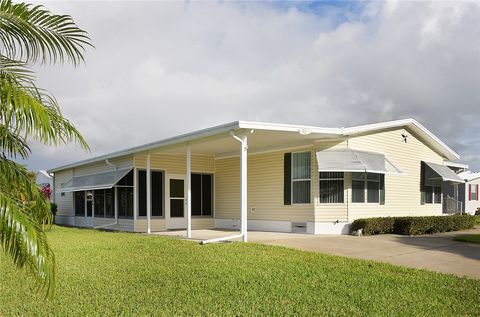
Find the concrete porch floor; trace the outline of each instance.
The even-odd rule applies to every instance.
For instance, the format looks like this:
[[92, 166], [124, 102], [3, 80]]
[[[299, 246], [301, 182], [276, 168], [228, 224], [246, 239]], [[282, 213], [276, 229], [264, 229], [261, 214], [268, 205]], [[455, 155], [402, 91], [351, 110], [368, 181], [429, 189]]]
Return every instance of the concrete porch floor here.
[[[282, 246], [303, 250], [377, 261], [446, 273], [480, 279], [480, 245], [476, 244], [453, 241], [454, 236], [470, 234], [480, 234], [480, 226], [474, 229], [463, 231], [420, 236], [383, 235], [359, 237], [342, 235], [318, 235], [287, 233], [249, 231], [248, 236], [250, 242]], [[205, 230], [192, 230], [192, 240], [198, 241], [238, 234], [240, 231], [220, 230]], [[186, 230], [178, 231], [155, 232], [154, 235], [186, 238]]]

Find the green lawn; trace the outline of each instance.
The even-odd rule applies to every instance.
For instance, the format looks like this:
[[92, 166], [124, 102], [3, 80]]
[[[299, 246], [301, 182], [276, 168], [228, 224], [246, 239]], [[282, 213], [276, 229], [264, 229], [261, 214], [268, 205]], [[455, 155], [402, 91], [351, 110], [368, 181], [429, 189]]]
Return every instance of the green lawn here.
[[55, 250], [58, 264], [58, 289], [56, 299], [50, 303], [43, 303], [40, 295], [33, 295], [31, 279], [23, 272], [15, 269], [4, 256], [0, 255], [0, 315], [39, 315], [88, 316], [147, 315], [165, 316], [180, 315], [216, 316], [279, 315], [383, 316], [387, 315], [418, 316], [479, 315], [480, 281], [436, 273], [365, 261], [305, 252], [279, 247], [237, 243], [201, 245], [188, 241], [123, 233], [112, 233], [56, 227], [48, 236]]
[[480, 245], [480, 234], [474, 234], [472, 235], [467, 235], [455, 237], [454, 240], [458, 241], [474, 243], [479, 243]]

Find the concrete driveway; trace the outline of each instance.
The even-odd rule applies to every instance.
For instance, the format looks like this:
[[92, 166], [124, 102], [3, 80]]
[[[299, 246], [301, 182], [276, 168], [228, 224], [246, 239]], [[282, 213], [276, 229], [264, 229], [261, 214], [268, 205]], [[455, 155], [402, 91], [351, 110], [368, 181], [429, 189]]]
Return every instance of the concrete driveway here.
[[480, 227], [467, 231], [420, 236], [383, 235], [359, 237], [349, 236], [315, 236], [307, 235], [291, 237], [286, 236], [269, 239], [268, 235], [264, 236], [251, 234], [250, 241], [296, 248], [302, 250], [326, 253], [336, 255], [384, 262], [416, 268], [426, 269], [435, 271], [480, 279], [480, 244], [453, 241], [454, 236], [469, 234], [480, 234]]
[[[435, 271], [480, 279], [480, 245], [462, 242], [453, 241], [454, 236], [469, 234], [480, 234], [480, 228], [465, 231], [421, 236], [384, 235], [359, 237], [349, 236], [316, 235], [262, 232], [249, 231], [249, 241], [254, 242], [289, 247], [303, 250], [384, 262], [416, 268], [426, 269]], [[217, 230], [193, 230], [193, 239], [208, 239], [231, 235], [233, 232]], [[157, 233], [162, 235], [179, 236], [185, 235], [181, 230], [167, 233]]]

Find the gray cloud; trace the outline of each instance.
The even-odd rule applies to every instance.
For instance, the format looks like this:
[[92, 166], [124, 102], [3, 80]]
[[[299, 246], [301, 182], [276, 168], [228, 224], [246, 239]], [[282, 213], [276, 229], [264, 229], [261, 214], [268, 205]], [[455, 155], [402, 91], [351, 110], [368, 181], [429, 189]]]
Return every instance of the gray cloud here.
[[409, 117], [414, 117], [461, 154], [474, 169], [480, 169], [480, 24], [480, 6], [472, 2], [375, 2], [364, 6], [358, 11], [345, 14], [347, 18], [339, 23], [332, 23], [339, 9], [321, 13], [254, 3], [242, 4], [225, 2], [191, 3], [147, 2], [50, 2], [46, 6], [57, 12], [71, 14], [80, 25], [89, 31], [96, 47], [87, 51], [86, 65], [75, 69], [68, 66], [40, 68], [38, 79], [41, 86], [53, 92], [61, 104], [64, 114], [74, 122], [90, 143], [93, 153], [86, 154], [74, 146], [51, 148], [35, 144], [28, 164], [30, 168], [46, 168], [208, 126], [240, 119], [305, 124], [332, 127], [346, 126]]

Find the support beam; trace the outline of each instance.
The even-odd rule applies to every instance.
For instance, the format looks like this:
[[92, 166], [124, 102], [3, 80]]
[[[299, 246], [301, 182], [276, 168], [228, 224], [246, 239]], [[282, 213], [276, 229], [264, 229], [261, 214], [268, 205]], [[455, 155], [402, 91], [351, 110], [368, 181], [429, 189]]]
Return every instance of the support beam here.
[[240, 182], [241, 186], [241, 194], [240, 192], [241, 200], [241, 230], [242, 238], [243, 242], [247, 242], [248, 238], [247, 237], [247, 181], [247, 163], [248, 149], [247, 136], [243, 135], [240, 139], [241, 139], [241, 145], [240, 164], [241, 166], [240, 170], [241, 178]]
[[134, 174], [133, 183], [133, 200], [134, 209], [134, 221], [136, 221], [138, 217], [138, 177], [138, 173], [137, 168], [134, 168], [133, 170]]
[[146, 169], [146, 188], [147, 190], [146, 197], [147, 203], [146, 201], [147, 207], [147, 233], [150, 234], [151, 232], [151, 180], [151, 157], [150, 153], [147, 154]]
[[191, 153], [191, 148], [190, 144], [187, 144], [186, 153], [186, 175], [187, 195], [186, 199], [187, 209], [186, 207], [187, 213], [187, 237], [190, 238], [192, 237], [191, 231], [192, 231], [191, 207]]

